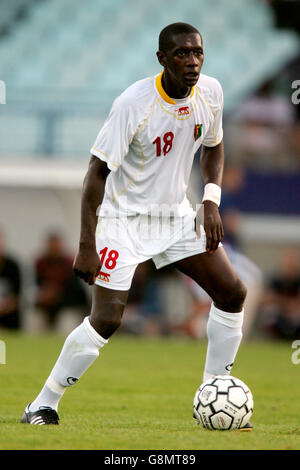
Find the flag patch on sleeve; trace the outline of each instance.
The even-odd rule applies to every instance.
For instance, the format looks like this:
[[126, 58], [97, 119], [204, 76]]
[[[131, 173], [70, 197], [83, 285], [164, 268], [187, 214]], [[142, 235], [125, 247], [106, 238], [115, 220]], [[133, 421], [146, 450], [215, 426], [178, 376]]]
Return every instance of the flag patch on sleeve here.
[[194, 137], [195, 141], [201, 136], [202, 132], [202, 124], [196, 124], [195, 126], [194, 133]]

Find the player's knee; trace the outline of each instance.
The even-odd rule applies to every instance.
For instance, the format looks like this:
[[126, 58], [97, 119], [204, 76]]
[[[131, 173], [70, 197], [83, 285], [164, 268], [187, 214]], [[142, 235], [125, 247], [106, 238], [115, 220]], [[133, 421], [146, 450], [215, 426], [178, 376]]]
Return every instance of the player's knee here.
[[244, 303], [247, 293], [247, 289], [243, 282], [239, 279], [236, 283], [236, 284], [232, 292], [232, 295], [230, 301], [230, 307], [232, 311], [241, 311], [243, 307]]
[[218, 301], [218, 305], [216, 304], [217, 307], [224, 311], [235, 312], [242, 311], [244, 303], [247, 293], [247, 289], [243, 282], [238, 278], [233, 287], [231, 287], [229, 292], [228, 292]]
[[247, 289], [243, 282], [239, 280], [238, 284], [235, 291], [235, 295], [234, 299], [236, 303], [236, 306], [239, 307], [238, 310], [242, 310], [246, 297], [247, 293]]
[[102, 322], [100, 333], [105, 339], [107, 339], [118, 329], [121, 324], [121, 319], [117, 318], [113, 318]]
[[122, 314], [123, 314], [124, 306], [117, 304], [112, 303], [99, 309], [93, 309], [91, 315], [91, 319], [94, 326], [96, 330], [103, 338], [107, 339], [118, 329], [121, 324]]

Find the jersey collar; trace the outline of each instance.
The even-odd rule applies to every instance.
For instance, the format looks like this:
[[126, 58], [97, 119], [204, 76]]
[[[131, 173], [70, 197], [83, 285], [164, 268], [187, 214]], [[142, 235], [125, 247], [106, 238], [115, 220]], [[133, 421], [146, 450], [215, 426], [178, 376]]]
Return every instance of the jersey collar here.
[[[158, 92], [165, 102], [166, 102], [170, 104], [177, 104], [175, 100], [168, 96], [164, 89], [163, 90], [162, 82], [163, 70], [156, 78], [156, 87]], [[192, 87], [192, 90], [190, 95], [189, 96], [190, 99], [193, 96], [195, 87]]]

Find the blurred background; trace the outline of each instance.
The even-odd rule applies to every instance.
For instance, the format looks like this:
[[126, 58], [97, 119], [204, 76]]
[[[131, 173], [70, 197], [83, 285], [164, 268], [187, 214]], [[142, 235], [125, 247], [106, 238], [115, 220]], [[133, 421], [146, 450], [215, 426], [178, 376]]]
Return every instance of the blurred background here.
[[[36, 333], [51, 329], [66, 335], [90, 311], [90, 289], [72, 276], [72, 263], [79, 237], [81, 187], [90, 157], [89, 151], [115, 97], [135, 81], [161, 72], [155, 55], [160, 29], [175, 21], [187, 22], [198, 28], [203, 36], [205, 56], [202, 72], [218, 79], [223, 86], [225, 102], [224, 117], [224, 136], [226, 160], [221, 211], [225, 228], [225, 245], [232, 263], [248, 287], [247, 311], [244, 329], [245, 338], [300, 339], [300, 40], [300, 2], [296, 0], [163, 0], [0, 0], [0, 79], [6, 84], [6, 105], [0, 105], [0, 327]], [[210, 299], [197, 285], [171, 268], [156, 271], [150, 261], [139, 266], [135, 275], [122, 328], [122, 332], [147, 335], [174, 335], [204, 339]], [[197, 154], [192, 174], [189, 195], [193, 205], [200, 201], [203, 188]]]

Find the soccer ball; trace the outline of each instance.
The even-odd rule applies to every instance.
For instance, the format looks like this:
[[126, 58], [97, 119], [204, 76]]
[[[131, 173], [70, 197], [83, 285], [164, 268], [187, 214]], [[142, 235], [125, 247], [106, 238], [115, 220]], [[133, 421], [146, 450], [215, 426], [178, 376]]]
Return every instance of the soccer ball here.
[[254, 404], [252, 394], [248, 386], [239, 379], [228, 375], [220, 375], [212, 378], [203, 383], [196, 392], [193, 403], [194, 411], [194, 417], [204, 428], [212, 430], [229, 430], [241, 428], [248, 422], [252, 414]]

